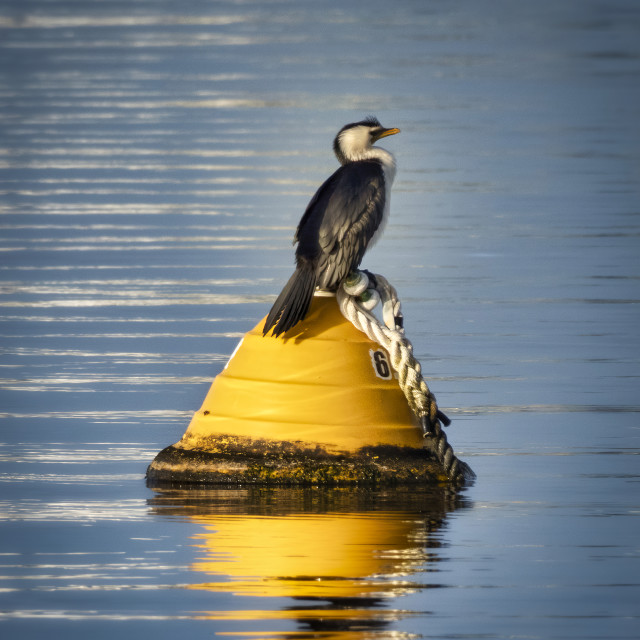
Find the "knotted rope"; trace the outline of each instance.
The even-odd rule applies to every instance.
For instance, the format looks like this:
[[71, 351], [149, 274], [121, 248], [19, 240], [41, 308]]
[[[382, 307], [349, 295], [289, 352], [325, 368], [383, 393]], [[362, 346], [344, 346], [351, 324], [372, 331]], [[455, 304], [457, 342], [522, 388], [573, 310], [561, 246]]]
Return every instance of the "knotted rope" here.
[[[420, 421], [426, 448], [432, 452], [445, 470], [451, 481], [463, 483], [476, 476], [468, 465], [457, 458], [448, 442], [441, 425], [449, 426], [450, 419], [438, 409], [435, 397], [429, 389], [422, 375], [421, 365], [413, 354], [413, 346], [404, 333], [401, 305], [395, 289], [382, 275], [359, 271], [347, 278], [336, 294], [341, 314], [356, 327], [388, 352], [393, 369], [398, 375], [398, 381], [412, 411]], [[384, 325], [370, 312], [381, 300]]]

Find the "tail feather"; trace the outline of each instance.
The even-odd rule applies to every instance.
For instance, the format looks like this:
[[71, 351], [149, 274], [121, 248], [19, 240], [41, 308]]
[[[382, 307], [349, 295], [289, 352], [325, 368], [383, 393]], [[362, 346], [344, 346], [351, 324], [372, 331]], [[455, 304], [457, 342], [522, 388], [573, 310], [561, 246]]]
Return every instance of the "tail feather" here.
[[273, 335], [277, 337], [290, 329], [305, 317], [308, 311], [315, 288], [315, 274], [313, 270], [303, 265], [297, 268], [280, 293], [267, 317], [263, 331], [264, 336], [273, 328]]

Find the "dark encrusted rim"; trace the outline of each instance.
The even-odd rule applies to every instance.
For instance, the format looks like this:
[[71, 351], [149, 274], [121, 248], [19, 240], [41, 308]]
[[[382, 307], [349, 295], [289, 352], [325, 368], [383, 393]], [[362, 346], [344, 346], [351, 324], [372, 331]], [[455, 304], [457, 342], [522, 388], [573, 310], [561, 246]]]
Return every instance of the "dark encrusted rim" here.
[[166, 448], [158, 454], [147, 470], [147, 482], [151, 485], [172, 484], [222, 485], [307, 486], [321, 485], [326, 486], [378, 486], [408, 484], [446, 484], [451, 483], [444, 470], [428, 451], [414, 448], [385, 445], [363, 448], [353, 453], [330, 453], [319, 446], [310, 447], [301, 443], [292, 443], [225, 436], [211, 439], [204, 448], [188, 448], [181, 442]]

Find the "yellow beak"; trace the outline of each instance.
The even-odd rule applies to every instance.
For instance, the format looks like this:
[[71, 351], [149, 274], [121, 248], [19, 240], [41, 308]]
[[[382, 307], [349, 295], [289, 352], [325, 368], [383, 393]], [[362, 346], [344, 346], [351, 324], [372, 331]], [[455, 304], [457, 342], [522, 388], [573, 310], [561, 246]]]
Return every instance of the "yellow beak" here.
[[385, 129], [376, 135], [375, 140], [376, 141], [382, 138], [400, 133], [400, 129], [396, 128], [388, 128], [390, 129]]

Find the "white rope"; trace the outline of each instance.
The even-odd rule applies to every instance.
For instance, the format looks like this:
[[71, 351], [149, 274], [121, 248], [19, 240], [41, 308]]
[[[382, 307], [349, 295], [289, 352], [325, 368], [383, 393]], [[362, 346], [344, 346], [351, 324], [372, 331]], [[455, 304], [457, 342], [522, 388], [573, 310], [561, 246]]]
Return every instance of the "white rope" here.
[[[420, 421], [426, 443], [436, 456], [452, 480], [469, 479], [474, 475], [469, 466], [456, 458], [441, 428], [441, 422], [447, 425], [451, 422], [438, 408], [435, 398], [429, 389], [422, 375], [421, 365], [413, 354], [413, 346], [405, 335], [402, 323], [401, 305], [395, 289], [383, 276], [358, 271], [347, 279], [336, 293], [340, 311], [355, 327], [381, 346], [388, 352], [393, 369], [397, 372], [399, 385], [405, 396], [412, 411]], [[371, 311], [377, 304], [376, 297], [382, 301], [383, 325]]]
[[[397, 372], [399, 384], [412, 410], [423, 421], [424, 435], [428, 435], [433, 422], [437, 419], [436, 415], [437, 407], [435, 400], [422, 376], [420, 364], [413, 355], [413, 347], [404, 334], [404, 330], [397, 319], [402, 317], [400, 303], [397, 293], [390, 283], [382, 276], [374, 274], [375, 283], [370, 283], [366, 274], [358, 271], [358, 278], [347, 281], [343, 287], [338, 290], [337, 297], [341, 312], [354, 326], [383, 347], [389, 354], [392, 367]], [[367, 285], [373, 284], [374, 288], [367, 291], [376, 291], [383, 303], [384, 325], [369, 311], [368, 298], [363, 301], [356, 296], [362, 297], [363, 283]]]

